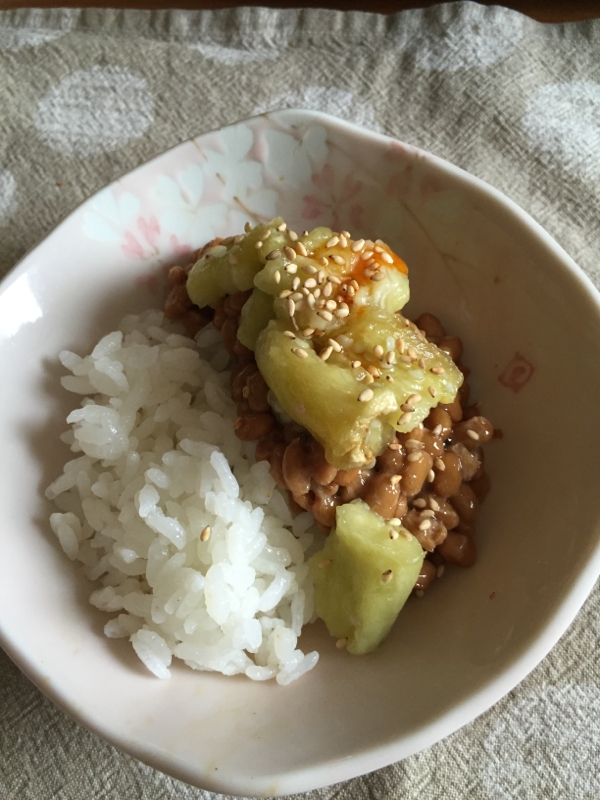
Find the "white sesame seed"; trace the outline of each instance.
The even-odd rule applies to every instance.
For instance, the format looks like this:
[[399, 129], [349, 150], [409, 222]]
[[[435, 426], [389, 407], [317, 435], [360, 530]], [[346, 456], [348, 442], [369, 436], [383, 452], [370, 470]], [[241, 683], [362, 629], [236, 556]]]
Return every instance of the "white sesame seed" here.
[[288, 230], [288, 235], [290, 239], [292, 242], [296, 242], [298, 238], [298, 236], [296, 232], [292, 230]]
[[323, 319], [328, 322], [332, 321], [333, 317], [332, 313], [326, 310], [319, 310], [317, 313], [318, 317], [319, 316]]
[[336, 246], [339, 242], [340, 240], [338, 236], [334, 235], [327, 241], [325, 246], [328, 248], [332, 248]]
[[317, 273], [317, 269], [314, 265], [310, 264], [307, 264], [302, 266], [302, 270], [306, 273], [310, 275], [313, 275]]
[[292, 348], [291, 352], [296, 356], [299, 358], [304, 359], [308, 357], [308, 354], [306, 350], [301, 348]]
[[396, 486], [402, 479], [402, 475], [398, 474], [396, 474], [391, 477], [390, 481], [393, 486]]
[[435, 480], [435, 473], [433, 469], [432, 469], [428, 471], [427, 481], [431, 483]]
[[392, 580], [393, 576], [393, 571], [390, 569], [386, 570], [382, 574], [381, 578], [384, 583], [386, 583]]
[[422, 450], [425, 446], [423, 442], [419, 440], [415, 439], [409, 439], [405, 441], [405, 446], [407, 449], [418, 450]]
[[308, 254], [306, 248], [303, 243], [298, 241], [296, 245], [297, 252], [301, 255], [306, 257]]
[[313, 335], [315, 331], [315, 329], [311, 327], [307, 327], [302, 331], [302, 335], [307, 338]]
[[348, 639], [345, 637], [338, 639], [335, 644], [335, 645], [337, 649], [342, 649], [346, 647], [348, 643]]
[[335, 311], [335, 316], [339, 318], [344, 318], [350, 314], [349, 309], [341, 306]]
[[284, 299], [288, 297], [292, 294], [291, 290], [285, 289], [280, 292], [278, 296], [280, 299]]
[[337, 304], [335, 300], [330, 299], [325, 302], [325, 308], [330, 311], [334, 311], [337, 307]]
[[436, 458], [434, 463], [436, 468], [441, 472], [445, 471], [445, 465], [444, 461], [440, 458]]
[[320, 360], [326, 361], [331, 355], [333, 351], [333, 349], [331, 346], [327, 346], [318, 356], [322, 359]]
[[418, 529], [422, 531], [426, 531], [430, 529], [432, 527], [432, 523], [430, 519], [425, 519], [419, 524]]
[[467, 429], [466, 434], [472, 439], [476, 441], [478, 441], [480, 437], [478, 433], [476, 431], [469, 429]]
[[329, 338], [331, 339], [328, 339], [328, 343], [337, 353], [342, 352], [342, 345], [334, 339]]
[[210, 538], [211, 534], [211, 526], [206, 526], [202, 531], [200, 535], [200, 541], [205, 542]]
[[345, 260], [342, 256], [336, 255], [335, 254], [332, 258], [333, 262], [337, 265], [343, 265], [347, 262]]
[[287, 338], [294, 339], [296, 338], [294, 333], [293, 332], [289, 330], [285, 330], [283, 333]]
[[435, 515], [433, 510], [425, 509], [420, 513], [420, 515], [423, 519], [430, 518], [434, 517]]
[[361, 253], [361, 259], [363, 260], [367, 260], [373, 257], [373, 251], [371, 250], [366, 250]]
[[324, 256], [320, 256], [318, 260], [318, 263], [323, 267], [327, 267], [329, 264], [328, 258]]
[[372, 389], [369, 388], [365, 389], [359, 394], [358, 399], [361, 402], [368, 402], [374, 397], [374, 393]]
[[393, 259], [387, 252], [383, 251], [380, 254], [380, 259], [389, 264], [393, 264]]
[[412, 359], [407, 355], [401, 355], [399, 360], [403, 363], [405, 364], [409, 364], [409, 366], [412, 362]]
[[385, 357], [385, 360], [388, 365], [391, 366], [395, 363], [396, 360], [393, 352], [388, 352]]
[[420, 461], [421, 457], [421, 451], [413, 451], [407, 456], [407, 460], [410, 462]]
[[329, 282], [327, 282], [323, 288], [323, 295], [326, 297], [330, 297], [333, 291], [333, 285]]
[[348, 244], [346, 236], [342, 233], [339, 237], [339, 243], [342, 248], [347, 248]]
[[400, 417], [397, 424], [400, 425], [404, 425], [410, 422], [412, 416], [412, 412], [404, 412]]
[[261, 249], [264, 243], [264, 242], [260, 240], [256, 242], [255, 247], [257, 249]]
[[289, 316], [293, 317], [295, 313], [295, 301], [290, 298], [292, 297], [288, 297], [286, 304], [286, 310]]
[[385, 274], [379, 271], [377, 271], [372, 275], [370, 279], [375, 282], [377, 282], [381, 281], [385, 279]]
[[434, 374], [438, 375], [443, 374], [445, 373], [445, 369], [441, 367], [432, 367], [430, 371]]
[[288, 245], [287, 244], [284, 248], [284, 253], [287, 258], [291, 261], [295, 260], [296, 256], [297, 256], [296, 252], [293, 248]]
[[440, 436], [443, 430], [443, 428], [441, 424], [437, 424], [432, 431], [433, 435], [436, 436]]
[[266, 260], [275, 260], [281, 257], [281, 252], [279, 249], [275, 249], [267, 254], [266, 256]]
[[292, 289], [295, 293], [299, 287], [301, 282], [299, 277], [297, 276], [293, 278], [292, 285]]
[[281, 274], [279, 270], [277, 270], [274, 274], [274, 279], [276, 284], [279, 284], [281, 280]]
[[393, 530], [389, 530], [388, 534], [390, 539], [394, 540], [398, 539], [400, 535], [398, 531]]
[[407, 403], [400, 405], [401, 410], [404, 412], [411, 413], [415, 410], [413, 406], [412, 406]]
[[314, 288], [317, 286], [317, 282], [314, 277], [313, 279], [312, 277], [307, 279], [304, 282], [304, 286], [309, 289]]
[[297, 304], [304, 299], [304, 297], [301, 292], [295, 292], [290, 296], [290, 300]]
[[396, 347], [400, 353], [401, 354], [403, 354], [405, 350], [405, 343], [402, 339], [398, 339], [397, 341], [396, 339]]
[[356, 369], [357, 368], [361, 367], [361, 362], [358, 360], [353, 360], [351, 364], [352, 368]]
[[315, 305], [315, 300], [314, 295], [310, 294], [307, 297], [307, 302], [311, 310], [314, 309]]
[[377, 345], [373, 348], [373, 352], [376, 357], [380, 359], [383, 357], [384, 351], [382, 346], [381, 345]]
[[360, 239], [352, 243], [351, 250], [355, 253], [356, 253], [363, 249], [363, 248], [365, 244], [365, 240], [364, 239]]
[[428, 391], [431, 396], [434, 397], [437, 395], [437, 391], [435, 387], [431, 386], [429, 388], [428, 386]]
[[413, 506], [419, 508], [425, 508], [426, 506], [426, 500], [422, 498], [418, 498], [414, 500], [413, 499], [412, 504]]

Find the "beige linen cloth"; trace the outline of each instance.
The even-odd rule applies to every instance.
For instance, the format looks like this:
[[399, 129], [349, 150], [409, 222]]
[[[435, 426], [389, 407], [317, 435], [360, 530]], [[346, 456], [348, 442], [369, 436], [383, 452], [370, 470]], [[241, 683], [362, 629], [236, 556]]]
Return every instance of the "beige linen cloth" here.
[[[600, 285], [600, 21], [545, 26], [508, 9], [459, 2], [389, 16], [320, 10], [237, 9], [213, 12], [80, 10], [0, 11], [0, 276], [82, 200], [123, 173], [189, 137], [266, 109], [294, 106], [322, 110], [430, 150], [497, 186], [536, 218], [596, 282]], [[595, 591], [557, 647], [526, 680], [485, 715], [428, 750], [374, 774], [303, 796], [312, 800], [396, 800], [600, 799], [600, 591]], [[217, 796], [176, 781], [122, 754], [82, 728], [44, 698], [0, 650], [0, 800], [209, 800]]]

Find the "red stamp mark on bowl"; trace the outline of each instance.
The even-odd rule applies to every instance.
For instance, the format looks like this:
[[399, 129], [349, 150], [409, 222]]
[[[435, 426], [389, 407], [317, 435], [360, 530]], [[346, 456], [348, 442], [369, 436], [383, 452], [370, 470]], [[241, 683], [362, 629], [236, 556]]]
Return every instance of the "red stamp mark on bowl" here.
[[503, 385], [517, 393], [522, 390], [532, 377], [535, 371], [534, 365], [517, 351], [498, 378], [499, 382]]

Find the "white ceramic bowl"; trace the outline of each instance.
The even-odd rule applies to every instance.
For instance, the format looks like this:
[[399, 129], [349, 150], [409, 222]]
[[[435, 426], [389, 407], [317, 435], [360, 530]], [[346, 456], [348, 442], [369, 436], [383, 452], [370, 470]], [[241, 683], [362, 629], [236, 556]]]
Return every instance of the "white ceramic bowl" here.
[[[600, 572], [599, 517], [600, 428], [595, 424], [600, 384], [600, 309], [597, 292], [568, 256], [531, 218], [491, 187], [429, 154], [315, 112], [289, 111], [260, 116], [183, 144], [131, 173], [83, 204], [17, 267], [2, 284], [0, 296], [1, 475], [0, 540], [0, 642], [38, 687], [79, 721], [127, 752], [181, 779], [212, 790], [237, 794], [284, 794], [326, 785], [387, 765], [438, 741], [488, 708], [521, 680], [553, 646], [575, 615]], [[308, 632], [306, 647], [318, 646], [322, 654], [317, 669], [287, 688], [174, 667], [171, 681], [159, 681], [144, 670], [126, 641], [103, 638], [104, 615], [86, 604], [91, 588], [59, 550], [49, 530], [43, 488], [58, 474], [68, 452], [57, 442], [71, 401], [60, 388], [57, 355], [62, 348], [84, 351], [126, 313], [161, 304], [162, 268], [213, 236], [238, 232], [248, 218], [259, 221], [281, 213], [298, 230], [322, 223], [360, 235], [383, 238], [409, 263], [412, 289], [411, 312], [432, 311], [465, 341], [474, 394], [505, 437], [487, 448], [493, 489], [482, 509], [477, 537], [479, 561], [470, 571], [450, 570], [422, 601], [410, 600], [387, 641], [372, 655], [357, 658], [337, 650], [319, 623]]]

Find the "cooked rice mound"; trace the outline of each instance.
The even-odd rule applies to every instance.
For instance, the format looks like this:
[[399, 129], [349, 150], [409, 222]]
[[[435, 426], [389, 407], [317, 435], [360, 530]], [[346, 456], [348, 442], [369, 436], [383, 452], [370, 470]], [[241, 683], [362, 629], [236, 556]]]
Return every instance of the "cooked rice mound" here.
[[275, 679], [285, 685], [316, 666], [318, 653], [305, 654], [296, 647], [302, 626], [313, 617], [312, 590], [304, 554], [313, 542], [312, 517], [306, 512], [292, 519], [286, 500], [270, 474], [268, 461], [254, 463], [254, 443], [240, 441], [233, 431], [236, 409], [229, 390], [228, 356], [222, 347], [220, 334], [209, 325], [193, 340], [183, 335], [157, 311], [124, 318], [118, 330], [104, 337], [85, 359], [67, 350], [60, 354], [61, 362], [72, 374], [61, 379], [65, 388], [86, 397], [67, 418], [72, 428], [62, 437], [77, 455], [45, 493], [61, 511], [51, 514], [51, 526], [67, 556], [82, 563], [86, 577], [100, 585], [89, 597], [94, 606], [113, 615], [104, 628], [108, 638], [128, 637], [141, 661], [159, 678], [168, 678], [173, 655], [194, 669], [246, 675], [255, 680]]

